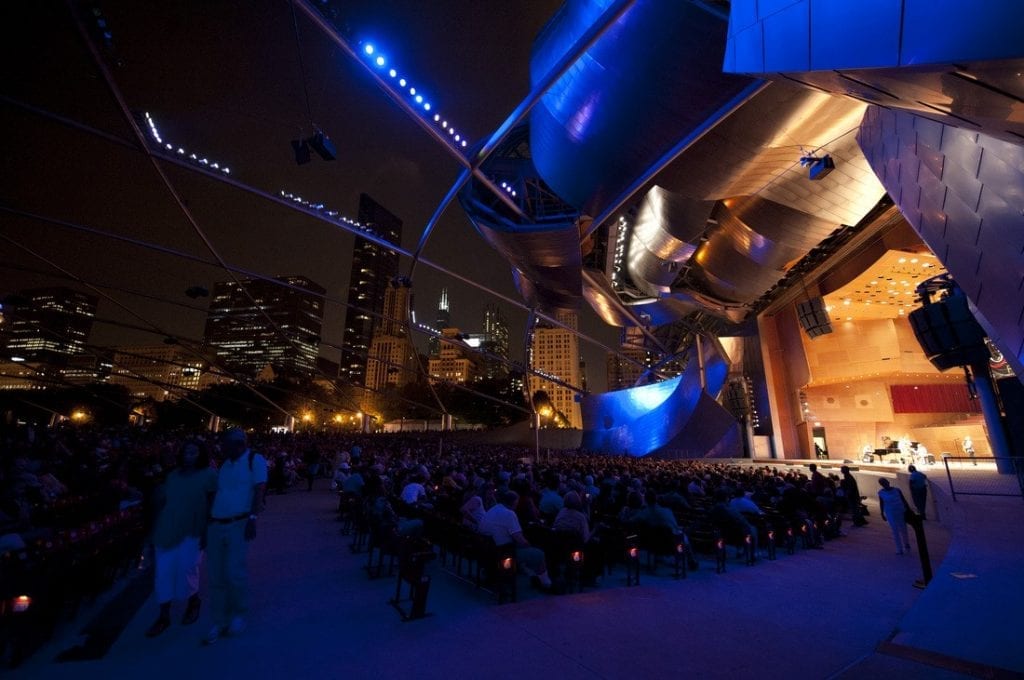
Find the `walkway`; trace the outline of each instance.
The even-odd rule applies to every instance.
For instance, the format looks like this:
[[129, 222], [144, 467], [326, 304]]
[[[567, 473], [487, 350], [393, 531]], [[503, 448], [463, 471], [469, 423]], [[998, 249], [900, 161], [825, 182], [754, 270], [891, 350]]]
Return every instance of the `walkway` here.
[[[975, 503], [962, 501], [954, 512], [944, 500], [938, 508], [957, 538], [947, 560], [926, 592], [911, 586], [921, 571], [915, 556], [896, 556], [889, 532], [872, 502], [871, 525], [827, 544], [824, 551], [803, 551], [749, 568], [731, 558], [727, 574], [717, 575], [708, 561], [685, 581], [644, 575], [641, 587], [626, 588], [621, 570], [598, 589], [578, 595], [553, 596], [530, 594], [518, 603], [498, 606], [488, 596], [433, 565], [428, 619], [404, 623], [387, 603], [395, 588], [391, 579], [368, 581], [361, 567], [366, 555], [351, 555], [333, 517], [335, 499], [324, 483], [314, 491], [272, 496], [250, 556], [254, 597], [249, 631], [205, 649], [198, 644], [209, 618], [192, 627], [175, 626], [154, 641], [143, 637], [157, 607], [150, 596], [103, 660], [55, 663], [56, 653], [76, 643], [72, 629], [37, 653], [13, 675], [46, 678], [304, 677], [388, 678], [521, 677], [597, 678], [674, 677], [961, 678], [970, 673], [1001, 677], [995, 667], [1024, 673], [1024, 656], [1009, 637], [1021, 609], [1021, 558], [1024, 541], [1024, 502], [998, 503], [1002, 520], [975, 531]], [[949, 545], [949, 531], [929, 521], [927, 534], [934, 563], [938, 566]]]

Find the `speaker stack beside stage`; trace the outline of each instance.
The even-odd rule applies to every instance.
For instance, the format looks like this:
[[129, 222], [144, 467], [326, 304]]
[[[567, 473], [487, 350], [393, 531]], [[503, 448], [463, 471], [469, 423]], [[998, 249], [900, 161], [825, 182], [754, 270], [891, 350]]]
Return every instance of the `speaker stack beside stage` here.
[[985, 341], [985, 332], [974, 318], [969, 308], [966, 296], [957, 288], [947, 297], [925, 305], [911, 312], [908, 317], [916, 337], [926, 356], [937, 369], [942, 370], [987, 361], [990, 353]]
[[797, 304], [797, 311], [799, 323], [810, 339], [834, 332], [827, 312], [823, 298], [819, 296]]

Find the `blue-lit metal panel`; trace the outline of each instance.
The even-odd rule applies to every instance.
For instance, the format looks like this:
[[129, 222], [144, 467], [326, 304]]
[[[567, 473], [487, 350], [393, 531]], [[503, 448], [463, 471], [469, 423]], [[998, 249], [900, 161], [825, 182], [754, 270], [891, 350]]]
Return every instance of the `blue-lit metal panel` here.
[[[1021, 56], [1021, 37], [1024, 33], [1024, 15], [1018, 2], [1002, 1], [976, 2], [972, 0], [858, 0], [854, 3], [835, 0], [804, 0], [767, 7], [765, 0], [734, 0], [731, 4], [729, 60], [725, 63], [727, 72], [754, 74], [777, 72], [827, 71], [936, 64], [964, 64], [970, 62], [1016, 59]], [[763, 53], [755, 49], [759, 35], [763, 37]], [[750, 14], [757, 12], [757, 19], [751, 23]]]
[[[858, 0], [854, 2], [837, 2], [833, 0], [810, 0], [811, 58], [810, 70], [845, 68], [863, 68], [891, 66], [899, 53], [901, 0]], [[862, 36], [858, 41], [850, 39], [851, 35]]]
[[934, 63], [1020, 58], [1024, 32], [1024, 12], [1018, 1], [1000, 1], [978, 2], [974, 0], [904, 0], [902, 55], [899, 64], [906, 66]]
[[810, 69], [810, 28], [807, 2], [800, 2], [789, 6], [775, 13], [761, 16], [764, 28], [765, 62], [765, 69], [770, 72], [803, 71]]
[[[535, 165], [547, 184], [568, 203], [595, 216], [681, 138], [748, 86], [749, 79], [721, 73], [726, 27], [722, 20], [689, 2], [642, 2], [631, 8], [607, 34], [564, 76], [531, 113], [531, 148]], [[605, 0], [569, 0], [537, 40], [530, 71], [534, 80], [547, 72], [565, 50], [609, 2]]]
[[[591, 450], [635, 456], [644, 456], [672, 444], [676, 448], [703, 452], [713, 447], [735, 421], [732, 416], [702, 389], [698, 361], [689, 362], [682, 376], [664, 382], [586, 397], [581, 404], [584, 425], [583, 448]], [[711, 352], [705, 358], [707, 393], [716, 394], [723, 388], [728, 368], [727, 362], [716, 352]], [[689, 445], [679, 440], [684, 430], [690, 430]], [[725, 414], [723, 418], [718, 417], [718, 410]]]

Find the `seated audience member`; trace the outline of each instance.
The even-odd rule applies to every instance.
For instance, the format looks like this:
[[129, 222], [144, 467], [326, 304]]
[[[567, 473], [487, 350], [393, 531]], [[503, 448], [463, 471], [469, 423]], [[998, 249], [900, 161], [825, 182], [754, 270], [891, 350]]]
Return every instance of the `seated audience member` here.
[[417, 473], [412, 478], [410, 482], [404, 486], [400, 496], [402, 502], [409, 506], [416, 506], [422, 504], [426, 501], [427, 495], [426, 490], [423, 484], [424, 478], [421, 474]]
[[578, 535], [584, 544], [592, 538], [587, 517], [582, 511], [582, 502], [577, 492], [571, 491], [563, 498], [564, 506], [558, 513], [552, 525], [552, 529], [559, 531], [569, 531]]
[[541, 521], [541, 515], [531, 493], [531, 489], [530, 482], [526, 479], [517, 479], [512, 481], [512, 490], [519, 494], [519, 498], [515, 508], [515, 512], [522, 526]]
[[362, 473], [358, 468], [350, 473], [342, 483], [341, 488], [342, 492], [353, 493], [358, 495], [362, 495], [365, 484], [365, 481]]
[[369, 500], [369, 516], [371, 527], [385, 535], [394, 530], [399, 536], [419, 536], [422, 532], [424, 522], [420, 519], [409, 519], [400, 517], [395, 511], [378, 477], [374, 476], [367, 485], [367, 496]]
[[729, 503], [728, 493], [723, 489], [719, 489], [715, 495], [715, 502], [709, 514], [710, 519], [723, 533], [727, 540], [742, 540], [748, 533], [751, 537], [753, 546], [758, 546], [758, 536], [756, 527], [752, 526], [740, 512], [732, 508]]
[[673, 513], [667, 508], [658, 503], [657, 495], [653, 489], [647, 489], [645, 496], [645, 506], [638, 510], [633, 516], [633, 521], [652, 528], [661, 527], [667, 528], [678, 535], [682, 533]]
[[479, 495], [474, 492], [470, 491], [466, 500], [460, 508], [461, 520], [462, 525], [477, 531], [480, 523], [485, 513], [483, 502]]
[[749, 513], [759, 515], [763, 515], [761, 508], [749, 498], [746, 495], [742, 488], [737, 488], [734, 492], [734, 496], [729, 502], [729, 507], [741, 513]]
[[479, 533], [490, 537], [498, 547], [515, 543], [516, 549], [517, 563], [523, 566], [525, 571], [536, 576], [542, 587], [547, 588], [551, 587], [551, 580], [547, 570], [543, 551], [531, 546], [523, 534], [519, 521], [514, 511], [519, 499], [518, 493], [510, 490], [500, 495], [498, 503], [485, 513], [479, 524]]
[[583, 510], [583, 503], [576, 491], [569, 491], [564, 498], [564, 507], [560, 510], [553, 523], [552, 527], [553, 531], [573, 533], [585, 547], [586, 557], [583, 567], [583, 584], [588, 585], [596, 585], [596, 577], [603, 572], [603, 561], [598, 541], [590, 529], [589, 522]]
[[542, 517], [551, 519], [555, 517], [560, 509], [563, 507], [563, 499], [558, 491], [559, 483], [557, 474], [549, 474], [546, 479], [544, 488], [542, 490], [538, 508]]

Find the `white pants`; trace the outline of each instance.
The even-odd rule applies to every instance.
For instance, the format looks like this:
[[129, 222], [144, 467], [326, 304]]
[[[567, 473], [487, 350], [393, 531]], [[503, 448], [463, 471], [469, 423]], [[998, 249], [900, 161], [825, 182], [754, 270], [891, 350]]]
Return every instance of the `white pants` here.
[[197, 537], [186, 537], [179, 545], [166, 549], [155, 547], [155, 589], [158, 602], [163, 603], [178, 599], [185, 599], [197, 593], [199, 588], [199, 571], [202, 555]]

